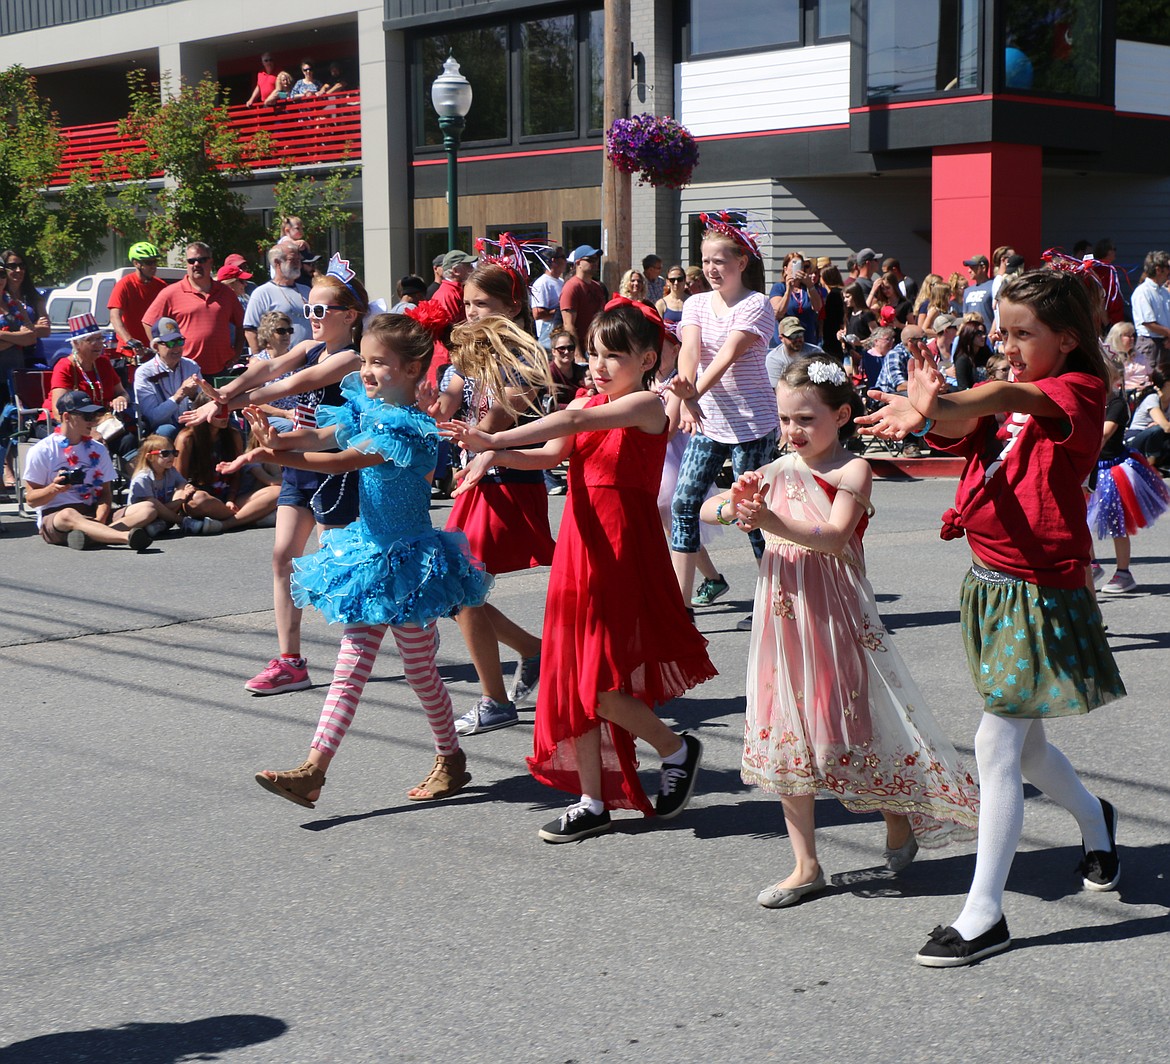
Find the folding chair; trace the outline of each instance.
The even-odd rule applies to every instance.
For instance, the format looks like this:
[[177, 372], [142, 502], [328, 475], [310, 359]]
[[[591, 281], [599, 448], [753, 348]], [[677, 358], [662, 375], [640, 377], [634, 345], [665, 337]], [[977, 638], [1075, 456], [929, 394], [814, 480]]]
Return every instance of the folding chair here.
[[33, 371], [9, 369], [7, 374], [8, 388], [11, 400], [4, 415], [14, 417], [13, 430], [6, 440], [4, 450], [4, 465], [13, 469], [18, 512], [22, 516], [32, 516], [35, 512], [25, 504], [23, 477], [24, 461], [34, 442], [32, 432], [43, 410], [43, 405], [47, 397], [51, 374], [46, 371]]

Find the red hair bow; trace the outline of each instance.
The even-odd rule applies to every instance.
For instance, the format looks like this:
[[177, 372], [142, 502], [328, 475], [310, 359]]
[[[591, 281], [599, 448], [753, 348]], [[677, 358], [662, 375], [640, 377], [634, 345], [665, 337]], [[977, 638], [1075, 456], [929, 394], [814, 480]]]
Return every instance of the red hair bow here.
[[413, 318], [434, 337], [439, 337], [454, 322], [448, 310], [433, 300], [427, 300], [404, 309], [404, 313]]
[[643, 302], [634, 301], [624, 296], [619, 296], [612, 297], [605, 305], [603, 309], [607, 311], [626, 306], [632, 307], [638, 311], [648, 320], [655, 325], [658, 332], [658, 347], [659, 353], [665, 337], [666, 327], [661, 316], [655, 308]]

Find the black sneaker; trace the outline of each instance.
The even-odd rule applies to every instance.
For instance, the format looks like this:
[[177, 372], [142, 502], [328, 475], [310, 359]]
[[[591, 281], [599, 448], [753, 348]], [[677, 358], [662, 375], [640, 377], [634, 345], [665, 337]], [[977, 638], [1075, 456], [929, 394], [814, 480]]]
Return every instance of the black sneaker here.
[[85, 534], [82, 530], [74, 529], [67, 533], [66, 541], [69, 548], [83, 551], [97, 548], [97, 543]]
[[1119, 855], [1115, 843], [1117, 820], [1116, 809], [1106, 800], [1098, 798], [1104, 815], [1110, 843], [1110, 851], [1087, 851], [1078, 866], [1077, 871], [1082, 874], [1085, 889], [1100, 892], [1113, 890], [1118, 884], [1120, 879], [1120, 870]]
[[128, 547], [136, 552], [140, 552], [144, 551], [152, 545], [153, 539], [144, 526], [130, 530], [128, 537]]
[[542, 827], [538, 833], [540, 838], [549, 843], [567, 843], [612, 831], [612, 823], [608, 810], [604, 810], [599, 814], [592, 813], [586, 803], [578, 802], [567, 809], [561, 816]]
[[681, 737], [687, 748], [686, 760], [680, 765], [665, 763], [661, 765], [660, 787], [656, 802], [656, 813], [659, 818], [666, 820], [673, 818], [683, 811], [691, 798], [702, 756], [702, 744], [697, 738], [685, 732]]
[[915, 957], [917, 963], [926, 967], [941, 968], [965, 966], [1007, 949], [1012, 944], [1005, 917], [1001, 916], [1000, 920], [988, 931], [972, 940], [965, 939], [951, 926], [935, 928], [928, 941]]

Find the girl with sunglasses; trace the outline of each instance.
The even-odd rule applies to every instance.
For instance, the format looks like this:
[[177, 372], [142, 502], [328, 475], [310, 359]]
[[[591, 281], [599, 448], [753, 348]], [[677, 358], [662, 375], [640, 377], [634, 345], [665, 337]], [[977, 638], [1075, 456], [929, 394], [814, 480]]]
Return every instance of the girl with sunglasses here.
[[[312, 339], [295, 345], [286, 355], [266, 360], [253, 360], [241, 375], [221, 390], [202, 385], [215, 404], [183, 416], [187, 423], [227, 417], [231, 410], [253, 405], [262, 407], [277, 399], [296, 396], [292, 420], [296, 429], [316, 428], [316, 410], [320, 405], [341, 406], [340, 380], [359, 367], [358, 345], [361, 337], [363, 316], [369, 309], [369, 296], [346, 262], [335, 253], [325, 274], [314, 281], [304, 313], [312, 329]], [[322, 530], [350, 525], [358, 516], [357, 476], [349, 473], [331, 474], [288, 468], [284, 469], [278, 505], [273, 558], [274, 605], [279, 651], [263, 670], [245, 684], [245, 689], [258, 696], [311, 687], [306, 661], [301, 653], [301, 610], [293, 604], [289, 586], [293, 559], [303, 554], [314, 527]]]
[[683, 304], [688, 295], [686, 284], [686, 274], [681, 266], [675, 265], [668, 270], [665, 280], [665, 287], [663, 297], [656, 302], [655, 306], [667, 327], [676, 327], [682, 317]]
[[157, 538], [173, 525], [180, 525], [184, 532], [195, 534], [212, 534], [222, 530], [222, 525], [213, 519], [204, 521], [191, 515], [188, 509], [196, 490], [176, 468], [176, 460], [179, 453], [172, 441], [163, 435], [155, 434], [146, 438], [140, 446], [134, 466], [128, 491], [127, 506], [114, 514], [116, 520], [124, 518], [128, 509], [142, 503], [153, 507], [155, 518], [145, 527], [152, 537]]

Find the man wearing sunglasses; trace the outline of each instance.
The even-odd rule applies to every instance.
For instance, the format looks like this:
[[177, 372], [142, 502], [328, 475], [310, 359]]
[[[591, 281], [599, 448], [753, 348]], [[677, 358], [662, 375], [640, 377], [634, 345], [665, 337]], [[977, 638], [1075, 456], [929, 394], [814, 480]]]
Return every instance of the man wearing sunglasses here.
[[134, 380], [135, 401], [139, 415], [151, 432], [160, 432], [173, 438], [179, 426], [178, 416], [190, 408], [193, 397], [198, 394], [201, 375], [199, 365], [185, 356], [185, 339], [177, 323], [170, 317], [159, 318], [152, 328], [151, 347], [155, 356], [137, 369]]
[[295, 347], [298, 342], [312, 339], [311, 327], [302, 310], [307, 301], [310, 289], [307, 285], [298, 283], [302, 268], [301, 252], [294, 245], [282, 241], [269, 249], [268, 258], [271, 280], [258, 286], [250, 296], [244, 318], [244, 329], [249, 349], [254, 354], [261, 350], [258, 335], [259, 324], [267, 312], [276, 311], [284, 313], [290, 320], [294, 332], [288, 348]]
[[23, 472], [26, 499], [37, 511], [38, 529], [46, 543], [82, 549], [97, 545], [126, 545], [139, 552], [147, 548], [153, 540], [144, 526], [153, 519], [154, 507], [149, 505], [129, 507], [119, 519], [111, 525], [113, 464], [104, 443], [92, 436], [96, 422], [104, 415], [104, 409], [81, 390], [71, 390], [58, 397], [57, 408], [61, 418], [61, 429], [36, 443], [27, 456]]
[[238, 298], [230, 288], [213, 278], [211, 249], [205, 242], [193, 242], [185, 248], [186, 275], [157, 296], [143, 315], [144, 324], [151, 328], [163, 317], [174, 319], [185, 339], [185, 356], [198, 364], [203, 375], [209, 379], [240, 358], [244, 347], [244, 312]]
[[551, 333], [561, 325], [560, 304], [560, 295], [565, 283], [564, 275], [567, 264], [567, 257], [562, 247], [558, 246], [551, 250], [545, 271], [533, 284], [531, 290], [531, 306], [537, 329], [537, 339], [546, 349], [550, 347]]

